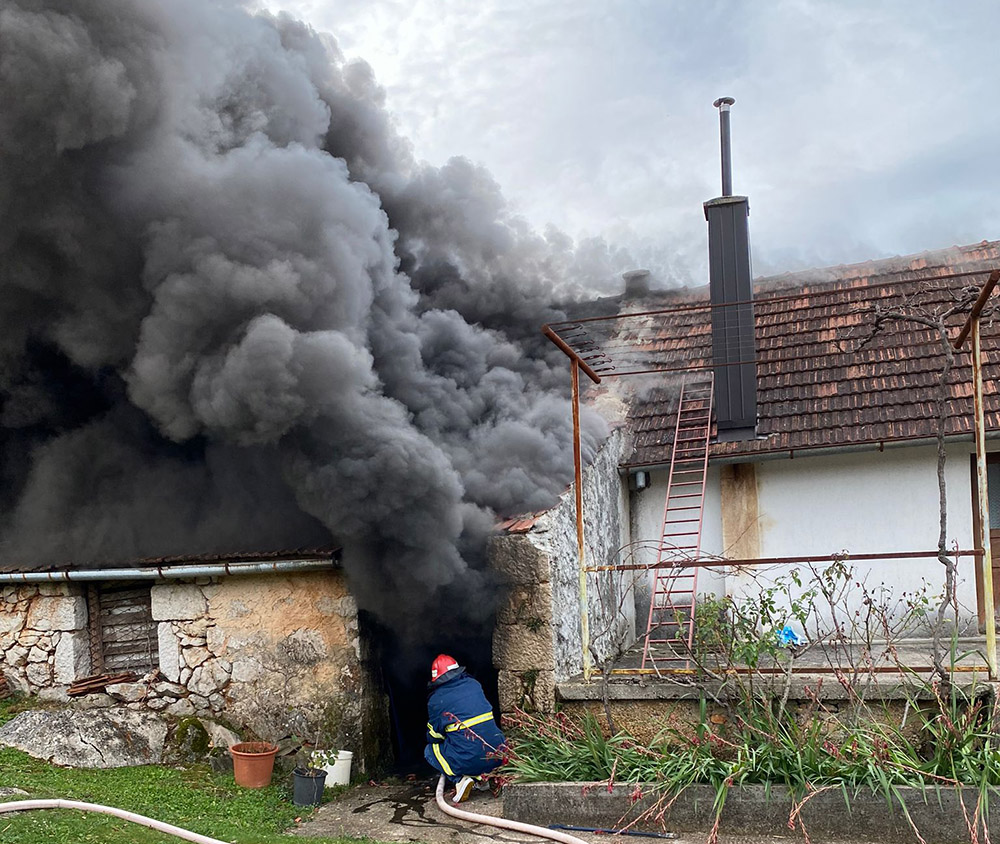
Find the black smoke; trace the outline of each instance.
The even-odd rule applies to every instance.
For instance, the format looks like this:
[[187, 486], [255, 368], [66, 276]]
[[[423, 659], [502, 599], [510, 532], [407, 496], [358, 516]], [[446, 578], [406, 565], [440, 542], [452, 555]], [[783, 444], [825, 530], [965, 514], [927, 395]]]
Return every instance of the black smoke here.
[[[192, 0], [1, 0], [0, 13], [0, 562], [7, 566], [93, 565], [151, 556], [277, 549], [338, 542], [361, 604], [401, 628], [449, 589], [478, 604], [484, 539], [497, 516], [549, 507], [572, 477], [566, 360], [538, 336], [539, 324], [562, 316], [556, 302], [580, 256], [559, 232], [533, 233], [512, 215], [487, 171], [459, 158], [438, 169], [416, 161], [385, 109], [384, 96], [366, 63], [345, 61], [334, 40], [286, 16], [252, 15], [235, 3]], [[604, 433], [599, 418], [585, 414], [585, 449], [591, 454]]]

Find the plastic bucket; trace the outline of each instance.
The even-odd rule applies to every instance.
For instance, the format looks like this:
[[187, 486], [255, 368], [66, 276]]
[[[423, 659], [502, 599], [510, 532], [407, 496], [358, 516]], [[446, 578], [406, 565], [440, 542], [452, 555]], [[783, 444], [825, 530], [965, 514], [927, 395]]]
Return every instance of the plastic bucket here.
[[262, 788], [270, 784], [272, 775], [275, 757], [278, 751], [278, 746], [267, 742], [243, 742], [233, 745], [229, 749], [234, 763], [234, 777], [237, 785], [249, 788]]
[[325, 780], [327, 776], [325, 769], [315, 769], [311, 768], [306, 770], [295, 768], [293, 772], [294, 781], [293, 786], [293, 803], [298, 806], [318, 806], [322, 801]]
[[326, 786], [342, 785], [346, 785], [350, 783], [351, 768], [353, 756], [352, 752], [343, 750], [338, 752], [336, 761], [331, 765], [324, 766], [324, 769], [327, 773]]

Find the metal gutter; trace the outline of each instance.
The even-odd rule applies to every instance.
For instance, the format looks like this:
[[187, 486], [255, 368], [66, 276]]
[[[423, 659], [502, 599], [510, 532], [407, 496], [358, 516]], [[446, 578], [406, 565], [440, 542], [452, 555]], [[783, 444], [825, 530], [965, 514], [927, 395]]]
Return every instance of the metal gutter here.
[[[783, 459], [793, 459], [797, 457], [828, 456], [869, 451], [878, 451], [906, 447], [922, 447], [936, 445], [937, 436], [908, 439], [877, 440], [833, 446], [811, 446], [799, 448], [709, 457], [709, 465], [719, 465], [739, 463], [760, 462]], [[622, 464], [619, 470], [629, 475], [634, 474], [639, 471], [655, 471], [669, 468], [669, 461], [653, 464]], [[974, 439], [972, 432], [968, 433], [947, 435], [944, 442], [951, 444], [964, 442], [973, 443]], [[986, 432], [986, 438], [990, 440], [1000, 439], [1000, 430]]]
[[0, 572], [0, 583], [28, 583], [81, 581], [158, 580], [257, 574], [274, 574], [290, 572], [319, 571], [335, 568], [335, 563], [329, 558], [307, 559], [244, 563], [220, 563], [189, 565], [177, 565], [135, 568], [123, 568], [37, 572]]

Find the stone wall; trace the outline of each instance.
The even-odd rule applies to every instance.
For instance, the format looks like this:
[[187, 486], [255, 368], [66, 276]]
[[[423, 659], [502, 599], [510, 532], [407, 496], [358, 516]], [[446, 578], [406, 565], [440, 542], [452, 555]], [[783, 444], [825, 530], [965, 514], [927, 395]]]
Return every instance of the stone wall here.
[[0, 670], [13, 688], [29, 694], [57, 685], [67, 685], [78, 676], [84, 676], [90, 672], [90, 653], [86, 628], [87, 620], [86, 600], [80, 587], [68, 584], [25, 584], [2, 587], [0, 603]]
[[[509, 533], [493, 537], [490, 562], [506, 583], [506, 592], [498, 610], [494, 641], [494, 662], [499, 671], [500, 708], [503, 712], [519, 707], [551, 712], [555, 704], [555, 684], [583, 670], [580, 619], [579, 569], [576, 532], [575, 492], [570, 488], [555, 507], [538, 518], [528, 533]], [[620, 429], [612, 433], [590, 466], [585, 469], [583, 485], [585, 556], [590, 566], [620, 562], [619, 551], [628, 545], [627, 489], [617, 470], [625, 443], [625, 432]], [[635, 615], [630, 575], [621, 573], [590, 573], [587, 578], [589, 623], [593, 661], [598, 661], [635, 641]]]
[[[243, 732], [271, 741], [291, 734], [322, 742], [325, 747], [354, 750], [360, 771], [365, 769], [365, 751], [374, 745], [364, 732], [384, 720], [384, 702], [364, 657], [358, 629], [358, 611], [342, 574], [323, 571], [281, 576], [270, 575], [206, 578], [193, 582], [169, 581], [151, 585], [151, 611], [157, 630], [159, 669], [135, 682], [110, 685], [105, 696], [91, 695], [79, 700], [90, 706], [119, 704], [133, 710], [150, 710], [170, 716], [220, 720]], [[0, 669], [17, 690], [57, 697], [74, 679], [90, 673], [86, 599], [77, 584], [5, 587], [0, 608]]]

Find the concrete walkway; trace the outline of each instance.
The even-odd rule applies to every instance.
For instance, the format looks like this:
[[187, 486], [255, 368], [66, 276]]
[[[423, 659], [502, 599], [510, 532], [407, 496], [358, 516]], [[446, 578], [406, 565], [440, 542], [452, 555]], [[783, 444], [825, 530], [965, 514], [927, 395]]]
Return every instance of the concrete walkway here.
[[[547, 840], [483, 825], [470, 825], [443, 814], [436, 806], [434, 795], [436, 778], [407, 782], [358, 786], [316, 810], [311, 817], [303, 814], [303, 822], [294, 834], [303, 837], [335, 837], [368, 838], [383, 842], [425, 842], [429, 844], [475, 844], [541, 842]], [[503, 799], [480, 793], [475, 793], [462, 807], [476, 813], [503, 816]], [[627, 836], [598, 835], [572, 832], [577, 836], [593, 844], [668, 844], [661, 839]], [[719, 836], [719, 844], [788, 844], [803, 841], [800, 837], [779, 834], [769, 837]], [[708, 835], [686, 834], [673, 840], [680, 844], [704, 844]], [[839, 844], [828, 840], [822, 844]], [[814, 836], [814, 844], [821, 844]]]

